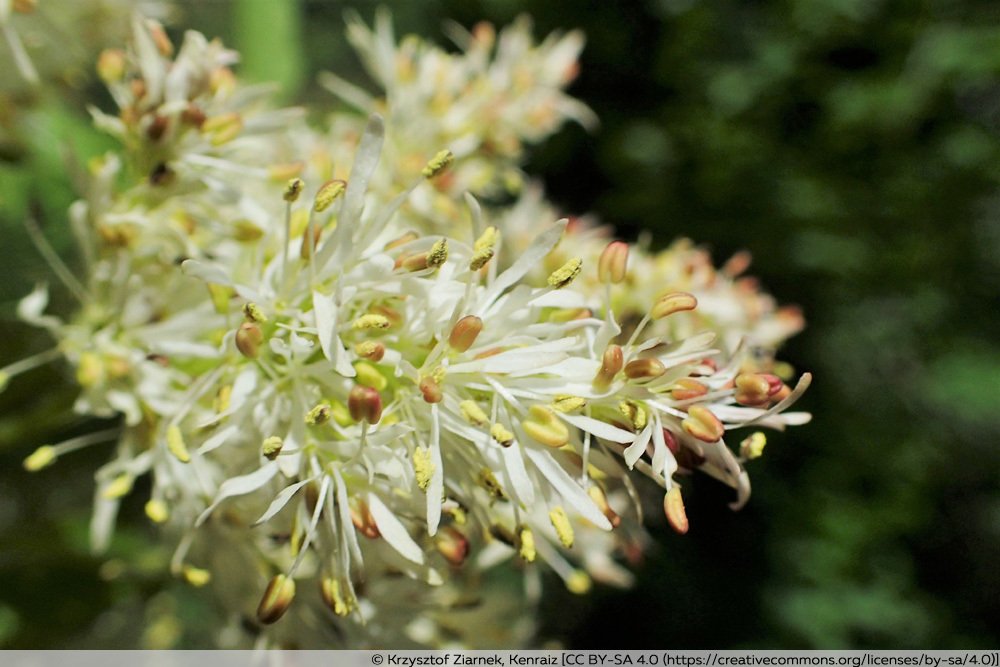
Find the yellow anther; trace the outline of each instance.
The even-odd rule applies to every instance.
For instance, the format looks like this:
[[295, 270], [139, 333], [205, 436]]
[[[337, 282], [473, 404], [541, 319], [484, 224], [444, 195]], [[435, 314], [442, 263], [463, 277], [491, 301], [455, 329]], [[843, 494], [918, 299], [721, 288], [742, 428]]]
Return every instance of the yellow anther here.
[[235, 337], [235, 343], [238, 350], [242, 355], [248, 358], [255, 358], [259, 355], [260, 347], [263, 343], [264, 339], [263, 333], [259, 326], [252, 322], [243, 322], [237, 330]]
[[356, 382], [362, 385], [373, 388], [379, 391], [384, 390], [388, 385], [388, 381], [384, 375], [373, 365], [367, 362], [359, 361], [354, 364], [354, 368], [356, 372]]
[[681, 426], [687, 433], [704, 442], [713, 443], [721, 439], [725, 432], [723, 424], [709, 409], [696, 404], [688, 409], [688, 418], [682, 420]]
[[160, 524], [165, 523], [169, 517], [169, 510], [167, 504], [162, 500], [154, 498], [149, 500], [144, 506], [144, 510], [148, 518], [155, 523]]
[[321, 594], [323, 599], [326, 604], [337, 616], [344, 617], [348, 616], [353, 609], [353, 605], [350, 600], [346, 598], [342, 592], [340, 582], [336, 579], [329, 577], [321, 579]]
[[659, 377], [665, 374], [666, 370], [664, 364], [657, 359], [653, 358], [643, 358], [634, 360], [625, 365], [624, 370], [626, 376], [631, 379], [639, 381], [648, 381]]
[[391, 323], [389, 319], [383, 315], [374, 313], [368, 313], [356, 319], [353, 323], [353, 328], [358, 330], [375, 329], [388, 329]]
[[767, 442], [765, 434], [761, 432], [755, 432], [742, 441], [740, 445], [740, 451], [742, 456], [748, 459], [754, 459], [759, 458], [762, 454]]
[[479, 471], [477, 481], [494, 499], [504, 499], [506, 495], [502, 487], [492, 471], [488, 468], [484, 467]]
[[312, 408], [308, 411], [305, 417], [305, 423], [310, 426], [319, 426], [327, 423], [330, 419], [332, 415], [332, 410], [329, 402], [323, 401]]
[[182, 575], [186, 582], [195, 587], [203, 587], [211, 581], [211, 573], [207, 570], [188, 565], [185, 565], [182, 570]]
[[568, 413], [576, 411], [582, 408], [586, 405], [586, 399], [578, 396], [568, 395], [556, 395], [552, 404], [552, 409], [561, 413]]
[[461, 413], [465, 420], [471, 424], [478, 426], [484, 425], [488, 420], [488, 416], [476, 402], [470, 399], [460, 401], [459, 406]]
[[182, 463], [188, 463], [190, 460], [190, 456], [180, 428], [176, 424], [172, 424], [167, 428], [166, 437], [167, 449], [172, 454]]
[[132, 490], [134, 479], [126, 473], [122, 473], [117, 476], [106, 486], [101, 495], [106, 499], [118, 499], [128, 494]]
[[655, 320], [661, 319], [677, 312], [693, 310], [697, 307], [697, 300], [693, 295], [683, 292], [675, 292], [660, 297], [654, 304], [650, 312], [650, 316]]
[[355, 421], [351, 416], [350, 411], [344, 403], [336, 400], [330, 400], [331, 410], [331, 417], [337, 424], [343, 427], [349, 426], [355, 423]]
[[258, 606], [256, 615], [259, 622], [263, 624], [271, 624], [280, 619], [287, 610], [295, 596], [295, 581], [283, 575], [279, 574], [272, 578], [265, 591]]
[[553, 288], [558, 289], [568, 286], [580, 273], [582, 269], [582, 259], [578, 258], [573, 258], [568, 261], [550, 274], [547, 281], [549, 286]]
[[377, 341], [366, 340], [355, 345], [355, 351], [357, 355], [375, 362], [381, 361], [385, 353], [385, 346], [381, 343]]
[[674, 486], [664, 495], [664, 511], [668, 522], [675, 532], [679, 534], [684, 534], [689, 530], [689, 525], [681, 493], [680, 487]]
[[237, 241], [243, 243], [249, 243], [258, 240], [263, 237], [264, 231], [259, 227], [250, 221], [245, 219], [235, 221], [233, 228], [233, 238]]
[[449, 346], [456, 351], [461, 352], [467, 351], [475, 342], [483, 328], [483, 321], [478, 317], [471, 314], [460, 319], [454, 326], [449, 336]]
[[413, 452], [412, 457], [417, 484], [421, 491], [426, 491], [435, 470], [435, 466], [431, 460], [430, 451], [422, 447], [416, 447]]
[[261, 451], [263, 456], [268, 459], [273, 461], [278, 457], [283, 447], [283, 441], [281, 437], [277, 436], [270, 436], [263, 441]]
[[445, 149], [440, 151], [431, 159], [421, 171], [422, 176], [428, 179], [434, 178], [446, 169], [454, 161], [454, 156], [450, 150]]
[[216, 413], [220, 414], [226, 411], [230, 406], [232, 391], [232, 385], [223, 385], [218, 391], [213, 402], [213, 408]]
[[573, 528], [563, 506], [557, 506], [549, 512], [550, 521], [556, 532], [557, 536], [564, 547], [569, 548], [573, 546], [575, 537]]
[[428, 267], [437, 268], [443, 265], [447, 260], [449, 252], [447, 239], [443, 238], [435, 242], [432, 246], [428, 254]]
[[536, 404], [529, 407], [529, 417], [521, 422], [523, 430], [532, 438], [550, 447], [557, 448], [567, 444], [569, 439], [569, 431], [566, 425], [556, 415], [551, 408], [543, 405]]
[[30, 455], [24, 459], [23, 464], [24, 469], [30, 472], [35, 472], [47, 467], [55, 462], [58, 456], [57, 451], [52, 445], [45, 445], [38, 448]]
[[648, 417], [647, 412], [642, 406], [635, 402], [630, 400], [625, 400], [620, 402], [619, 406], [619, 410], [630, 422], [635, 431], [639, 431], [646, 427]]
[[92, 352], [84, 352], [80, 356], [76, 373], [76, 377], [78, 382], [82, 387], [87, 388], [99, 385], [104, 380], [104, 368], [99, 356]]
[[527, 562], [534, 562], [537, 556], [533, 533], [530, 528], [526, 526], [522, 526], [518, 532], [518, 547], [519, 555]]
[[300, 178], [296, 177], [290, 179], [286, 184], [283, 194], [284, 201], [291, 203], [296, 201], [300, 196], [304, 188], [304, 181]]
[[345, 191], [347, 186], [346, 182], [340, 179], [334, 179], [328, 181], [321, 186], [316, 195], [314, 203], [314, 211], [318, 213], [327, 210]]
[[96, 69], [101, 80], [108, 84], [121, 81], [124, 76], [126, 68], [126, 60], [125, 53], [119, 49], [105, 49], [99, 56]]
[[475, 271], [480, 269], [484, 266], [491, 260], [495, 253], [495, 248], [498, 238], [497, 227], [489, 226], [483, 233], [474, 243], [473, 248], [474, 252], [469, 265], [471, 270]]
[[578, 569], [574, 569], [565, 580], [566, 587], [571, 593], [579, 595], [587, 594], [592, 589], [592, 579], [585, 571]]
[[500, 423], [495, 423], [491, 428], [490, 432], [493, 439], [503, 446], [508, 447], [511, 445], [514, 439], [514, 434]]
[[623, 282], [626, 276], [629, 250], [628, 244], [620, 241], [615, 241], [608, 244], [600, 256], [598, 263], [598, 277], [600, 282], [617, 284]]

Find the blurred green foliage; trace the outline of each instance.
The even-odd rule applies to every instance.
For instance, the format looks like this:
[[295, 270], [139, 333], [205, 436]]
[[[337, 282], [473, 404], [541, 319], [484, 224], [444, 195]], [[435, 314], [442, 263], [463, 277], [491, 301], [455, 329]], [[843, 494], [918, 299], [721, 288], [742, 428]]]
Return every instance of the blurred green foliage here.
[[[538, 36], [555, 29], [583, 28], [589, 38], [575, 92], [603, 119], [597, 134], [570, 126], [537, 150], [527, 170], [544, 178], [553, 198], [570, 213], [594, 212], [628, 238], [648, 229], [659, 246], [682, 234], [711, 247], [720, 261], [742, 247], [755, 253], [753, 272], [780, 300], [802, 304], [810, 327], [787, 346], [783, 357], [817, 377], [802, 404], [816, 415], [812, 425], [771, 439], [766, 455], [751, 471], [757, 492], [747, 509], [735, 515], [725, 508], [728, 491], [699, 476], [692, 480], [690, 535], [680, 538], [654, 526], [657, 543], [633, 590], [566, 600], [553, 583], [543, 612], [544, 634], [577, 647], [957, 648], [997, 646], [1000, 635], [1000, 305], [1000, 6], [989, 0], [642, 0], [559, 2], [548, 0], [391, 2], [399, 32], [438, 37], [445, 18], [469, 26], [482, 19], [504, 24], [523, 11], [535, 16]], [[72, 389], [51, 370], [17, 380], [1, 398], [0, 496], [0, 646], [136, 646], [152, 640], [132, 621], [167, 603], [190, 629], [159, 627], [152, 630], [189, 646], [206, 646], [196, 621], [213, 613], [197, 595], [167, 581], [156, 567], [163, 557], [135, 507], [128, 508], [111, 558], [122, 570], [87, 555], [83, 540], [92, 471], [103, 455], [97, 450], [28, 478], [18, 463], [37, 444], [87, 427], [66, 420]], [[318, 70], [333, 69], [364, 81], [342, 37], [344, 3], [252, 1], [205, 3], [177, 2], [183, 15], [177, 25], [217, 34], [241, 49], [251, 79], [279, 78], [288, 98], [333, 102], [310, 84]], [[60, 147], [72, 138], [82, 158], [102, 147], [77, 111], [46, 103], [27, 117], [29, 142], [0, 159], [0, 210], [5, 238], [4, 316], [11, 317], [13, 301], [46, 273], [17, 226], [32, 202], [44, 212], [46, 231], [61, 250], [69, 240], [57, 230], [72, 191]], [[43, 347], [36, 334], [4, 323], [6, 359]], [[375, 2], [350, 5], [370, 18]]]

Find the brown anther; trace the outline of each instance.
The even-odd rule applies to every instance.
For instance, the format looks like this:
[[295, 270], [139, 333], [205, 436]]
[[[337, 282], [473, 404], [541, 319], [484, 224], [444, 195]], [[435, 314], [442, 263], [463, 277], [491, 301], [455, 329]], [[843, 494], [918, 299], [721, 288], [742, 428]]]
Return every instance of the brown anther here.
[[625, 365], [624, 370], [626, 376], [632, 380], [647, 381], [652, 380], [661, 376], [667, 371], [662, 362], [654, 358], [643, 358], [634, 360]]
[[624, 355], [620, 346], [612, 344], [604, 352], [602, 358], [602, 364], [592, 383], [599, 389], [607, 389], [619, 371], [621, 371], [624, 364]]
[[765, 404], [769, 401], [770, 385], [766, 377], [760, 374], [751, 374], [745, 373], [737, 376], [734, 383], [735, 387], [735, 399], [739, 404], [749, 406], [760, 406]]
[[675, 313], [679, 312], [692, 310], [697, 307], [697, 299], [691, 294], [684, 292], [675, 292], [660, 297], [654, 304], [650, 312], [650, 316], [655, 320], [658, 320]]
[[440, 529], [435, 537], [435, 546], [439, 553], [453, 566], [461, 566], [468, 557], [470, 550], [469, 540], [458, 530], [451, 526], [445, 526]]
[[182, 122], [193, 127], [200, 129], [204, 123], [207, 117], [200, 107], [192, 102], [183, 110], [180, 117]]
[[360, 385], [355, 385], [351, 390], [348, 397], [348, 408], [352, 419], [358, 422], [364, 421], [374, 425], [380, 420], [382, 412], [382, 402], [378, 390]]
[[383, 343], [376, 341], [367, 340], [359, 343], [355, 346], [355, 352], [361, 357], [377, 363], [382, 360], [386, 351]]
[[687, 518], [680, 487], [674, 486], [665, 494], [663, 503], [665, 515], [672, 529], [679, 534], [683, 535], [687, 533], [689, 528], [689, 523]]
[[174, 179], [174, 173], [166, 163], [161, 162], [156, 164], [150, 173], [149, 178], [150, 184], [154, 186], [165, 186], [170, 184]]
[[697, 380], [690, 378], [681, 378], [674, 383], [670, 389], [670, 393], [672, 400], [681, 401], [689, 400], [703, 396], [708, 392], [708, 387]]
[[708, 443], [713, 443], [721, 439], [725, 432], [723, 424], [710, 410], [702, 406], [696, 405], [690, 407], [688, 411], [688, 417], [682, 421], [682, 428], [693, 437]]
[[752, 259], [751, 253], [746, 250], [740, 250], [727, 260], [721, 268], [721, 272], [731, 278], [734, 278], [745, 272], [750, 266]]
[[129, 82], [129, 86], [133, 99], [140, 100], [146, 95], [147, 89], [146, 82], [142, 79], [136, 78], [138, 79], [133, 79]]
[[163, 57], [167, 58], [171, 57], [174, 51], [174, 47], [162, 25], [156, 21], [148, 20], [147, 24], [150, 34], [157, 49]]
[[370, 512], [368, 505], [362, 500], [358, 500], [350, 503], [350, 513], [353, 525], [361, 534], [370, 539], [376, 539], [380, 537], [380, 532]]
[[627, 273], [627, 263], [629, 251], [628, 244], [620, 241], [615, 241], [608, 244], [600, 256], [598, 263], [598, 277], [600, 282], [618, 284], [624, 281]]
[[509, 529], [501, 524], [494, 524], [490, 526], [489, 532], [491, 536], [509, 546], [514, 547], [518, 541], [516, 535]]
[[150, 140], [155, 142], [160, 140], [167, 131], [169, 124], [168, 118], [160, 115], [155, 115], [146, 129], [146, 135]]
[[483, 359], [498, 355], [505, 351], [503, 347], [494, 347], [475, 354], [474, 359]]
[[452, 329], [449, 338], [449, 346], [454, 350], [458, 352], [465, 352], [474, 344], [483, 327], [483, 321], [478, 317], [473, 315], [469, 315], [458, 320]]
[[433, 376], [426, 376], [419, 381], [419, 388], [426, 403], [440, 403], [443, 398], [443, 393], [440, 385]]
[[281, 618], [289, 607], [295, 596], [295, 581], [283, 575], [279, 574], [271, 579], [259, 603], [256, 614], [258, 621], [263, 624], [272, 624]]
[[260, 328], [257, 324], [250, 322], [243, 322], [237, 330], [235, 337], [235, 343], [237, 348], [242, 355], [248, 358], [255, 358], [259, 355], [260, 347], [263, 343], [264, 337]]

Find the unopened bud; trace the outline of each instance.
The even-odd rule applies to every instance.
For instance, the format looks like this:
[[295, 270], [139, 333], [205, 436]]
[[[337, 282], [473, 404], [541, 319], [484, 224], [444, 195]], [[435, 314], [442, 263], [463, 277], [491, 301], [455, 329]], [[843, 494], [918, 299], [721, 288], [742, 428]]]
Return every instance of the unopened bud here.
[[761, 432], [755, 432], [741, 442], [740, 447], [740, 452], [743, 457], [747, 459], [754, 459], [758, 458], [762, 455], [767, 442], [765, 434]]
[[598, 277], [600, 282], [618, 284], [624, 281], [627, 271], [627, 263], [629, 252], [628, 244], [620, 241], [615, 241], [608, 244], [600, 256], [598, 263]]
[[322, 598], [329, 609], [334, 612], [337, 616], [344, 617], [348, 616], [353, 607], [349, 599], [346, 599], [341, 589], [341, 584], [337, 579], [330, 577], [324, 577], [320, 582]]
[[119, 49], [105, 49], [99, 56], [97, 64], [97, 72], [101, 80], [108, 84], [121, 81], [125, 74], [126, 62], [125, 53]]
[[454, 156], [450, 150], [445, 149], [440, 151], [431, 159], [421, 171], [422, 176], [428, 179], [434, 178], [446, 169], [454, 161]]
[[662, 376], [666, 371], [666, 369], [662, 362], [654, 358], [643, 358], [634, 360], [625, 365], [624, 370], [626, 376], [631, 379], [641, 381], [648, 381]]
[[684, 419], [681, 424], [683, 429], [689, 434], [698, 439], [709, 443], [713, 443], [721, 439], [725, 432], [723, 424], [709, 409], [698, 405], [689, 407], [688, 418]]
[[330, 419], [332, 415], [332, 410], [331, 406], [328, 402], [324, 401], [311, 408], [305, 416], [305, 423], [310, 426], [320, 426], [326, 424]]
[[489, 226], [475, 242], [473, 248], [474, 252], [469, 265], [471, 270], [476, 271], [480, 269], [488, 263], [494, 255], [498, 236], [497, 227]]
[[449, 338], [449, 346], [456, 351], [461, 352], [467, 351], [475, 342], [483, 328], [483, 321], [478, 317], [473, 315], [469, 315], [458, 320], [452, 329]]
[[453, 527], [446, 526], [440, 529], [435, 537], [435, 545], [439, 553], [453, 566], [461, 566], [468, 557], [470, 550], [469, 540], [459, 531]]
[[171, 424], [168, 428], [166, 434], [166, 440], [168, 451], [176, 457], [180, 462], [185, 463], [190, 462], [190, 456], [180, 428], [175, 424]]
[[235, 343], [238, 350], [242, 355], [248, 358], [257, 358], [264, 339], [263, 334], [260, 328], [257, 324], [250, 322], [244, 322], [240, 326], [236, 333], [235, 339]]
[[355, 352], [361, 357], [369, 360], [375, 362], [381, 361], [385, 353], [385, 347], [381, 342], [368, 340], [358, 343], [355, 347]]
[[316, 195], [314, 203], [314, 211], [318, 213], [322, 212], [329, 208], [345, 191], [347, 186], [346, 181], [339, 179], [334, 179], [326, 182], [321, 186]]
[[160, 524], [165, 523], [169, 517], [169, 510], [167, 504], [162, 500], [154, 498], [150, 500], [145, 504], [144, 509], [145, 513], [149, 519], [155, 523]]
[[439, 382], [432, 376], [424, 376], [419, 383], [419, 389], [426, 403], [440, 403], [443, 398], [443, 393]]
[[529, 407], [529, 418], [522, 421], [522, 427], [528, 435], [539, 442], [553, 448], [558, 448], [568, 443], [569, 437], [569, 431], [567, 427], [555, 414], [551, 409], [542, 405], [536, 404]]
[[474, 400], [468, 399], [460, 402], [459, 406], [462, 416], [471, 424], [478, 426], [484, 425], [488, 420], [488, 416]]
[[295, 581], [280, 573], [271, 579], [260, 601], [256, 614], [258, 621], [263, 624], [272, 624], [281, 618], [290, 606], [295, 596]]
[[30, 472], [35, 472], [43, 469], [55, 462], [58, 456], [57, 451], [52, 445], [45, 445], [38, 448], [30, 455], [24, 459], [23, 464], [24, 469]]
[[549, 286], [555, 289], [559, 289], [568, 286], [580, 273], [582, 269], [582, 259], [578, 258], [573, 258], [568, 261], [550, 274], [547, 281]]
[[348, 408], [351, 416], [354, 421], [375, 424], [380, 420], [382, 412], [382, 402], [379, 392], [372, 388], [356, 384], [351, 390], [348, 397]]
[[558, 538], [564, 547], [569, 548], [573, 546], [575, 537], [573, 529], [567, 514], [562, 506], [557, 506], [549, 512], [549, 517], [552, 525], [556, 532]]
[[386, 329], [390, 327], [391, 322], [386, 316], [374, 313], [368, 313], [356, 319], [352, 324], [353, 328], [358, 330], [373, 329]]
[[603, 390], [607, 388], [612, 382], [617, 373], [621, 371], [624, 363], [624, 355], [620, 346], [612, 344], [604, 352], [602, 358], [602, 364], [593, 382], [596, 388]]
[[419, 446], [414, 449], [412, 456], [416, 481], [420, 490], [426, 492], [435, 469], [434, 463], [432, 462], [429, 450]]
[[656, 321], [677, 312], [693, 310], [697, 307], [697, 299], [691, 294], [684, 292], [675, 292], [660, 297], [654, 304], [650, 312], [650, 316]]
[[670, 389], [670, 394], [672, 399], [678, 401], [682, 401], [694, 399], [705, 395], [708, 391], [708, 387], [699, 381], [689, 378], [681, 378], [674, 383]]
[[304, 188], [304, 181], [300, 178], [296, 177], [290, 179], [286, 184], [283, 194], [284, 201], [291, 203], [297, 201], [301, 194]]
[[508, 447], [514, 442], [514, 434], [501, 424], [495, 423], [490, 429], [491, 437], [503, 447]]
[[689, 525], [681, 493], [680, 487], [674, 486], [665, 494], [663, 503], [665, 515], [672, 529], [679, 534], [687, 534]]
[[284, 444], [282, 438], [278, 436], [270, 436], [263, 441], [262, 446], [262, 455], [269, 460], [275, 460], [279, 455], [282, 450]]

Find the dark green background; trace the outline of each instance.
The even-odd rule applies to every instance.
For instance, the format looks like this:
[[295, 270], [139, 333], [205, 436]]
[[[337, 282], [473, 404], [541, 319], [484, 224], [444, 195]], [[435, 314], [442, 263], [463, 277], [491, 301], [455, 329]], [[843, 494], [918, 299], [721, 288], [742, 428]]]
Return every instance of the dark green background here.
[[[603, 125], [592, 134], [571, 126], [535, 150], [526, 170], [545, 179], [553, 200], [568, 213], [594, 212], [628, 239], [648, 229], [661, 247], [681, 234], [708, 246], [720, 262], [740, 248], [754, 252], [752, 271], [783, 302], [802, 304], [809, 328], [786, 346], [782, 357], [817, 378], [801, 405], [815, 414], [812, 424], [771, 438], [765, 457], [753, 466], [754, 498], [738, 515], [727, 510], [728, 491], [697, 477], [687, 503], [692, 529], [684, 538], [653, 525], [657, 543], [632, 591], [597, 590], [589, 599], [564, 596], [554, 581], [543, 612], [543, 635], [580, 648], [835, 648], [996, 647], [1000, 642], [1000, 126], [1000, 3], [984, 0], [633, 0], [593, 2], [435, 0], [391, 3], [399, 33], [414, 32], [444, 42], [440, 26], [447, 17], [469, 27], [482, 18], [504, 24], [523, 11], [535, 16], [537, 37], [557, 28], [582, 28], [589, 38], [573, 93], [597, 111]], [[209, 645], [197, 621], [213, 613], [208, 602], [161, 575], [164, 558], [137, 506], [130, 506], [111, 555], [125, 564], [121, 572], [86, 555], [85, 536], [92, 472], [109, 449], [79, 454], [33, 477], [21, 472], [20, 460], [42, 442], [94, 428], [68, 417], [72, 389], [56, 369], [19, 378], [0, 399], [0, 643], [9, 647], [134, 646], [149, 606], [174, 608], [188, 623], [182, 646]], [[331, 99], [309, 82], [324, 68], [364, 81], [342, 36], [344, 2], [246, 0], [239, 2], [181, 2], [178, 25], [220, 35], [243, 52], [247, 77], [283, 80], [285, 98], [326, 105]], [[0, 152], [2, 299], [8, 321], [16, 298], [47, 273], [19, 228], [24, 205], [35, 201], [51, 238], [68, 249], [61, 216], [72, 195], [54, 140], [69, 139], [85, 154], [102, 145], [86, 132], [79, 105], [96, 87], [31, 113], [29, 138]], [[7, 360], [47, 345], [39, 334], [4, 322], [2, 357]], [[375, 3], [351, 4], [370, 19]]]

